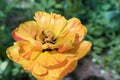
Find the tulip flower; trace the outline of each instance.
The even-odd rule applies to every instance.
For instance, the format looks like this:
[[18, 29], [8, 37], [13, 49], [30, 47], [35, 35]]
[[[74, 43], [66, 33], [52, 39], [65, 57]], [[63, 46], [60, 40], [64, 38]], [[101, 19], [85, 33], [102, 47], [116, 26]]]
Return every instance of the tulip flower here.
[[64, 17], [58, 14], [52, 13], [51, 14], [44, 12], [39, 12], [36, 12], [34, 18], [36, 20], [25, 22], [19, 25], [19, 27], [14, 30], [13, 29], [12, 36], [16, 41], [17, 42], [14, 42], [13, 46], [9, 47], [6, 52], [9, 58], [19, 64], [26, 70], [30, 71], [38, 80], [60, 80], [64, 77], [69, 73], [70, 73], [76, 68], [78, 60], [85, 56], [90, 50], [91, 46], [91, 42], [83, 40], [84, 36], [86, 35], [87, 31], [86, 27], [82, 24], [80, 20], [76, 18], [72, 18], [68, 20]]

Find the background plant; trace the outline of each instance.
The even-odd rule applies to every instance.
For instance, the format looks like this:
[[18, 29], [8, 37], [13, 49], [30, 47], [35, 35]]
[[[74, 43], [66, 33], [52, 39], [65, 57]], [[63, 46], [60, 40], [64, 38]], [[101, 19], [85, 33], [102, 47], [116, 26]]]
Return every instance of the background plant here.
[[[27, 20], [33, 20], [33, 17], [32, 17], [36, 11], [40, 10], [41, 11], [45, 11], [50, 13], [53, 12], [59, 13], [66, 17], [68, 19], [72, 17], [75, 17], [80, 18], [82, 23], [85, 24], [88, 29], [88, 33], [86, 37], [86, 39], [90, 40], [93, 44], [93, 46], [88, 58], [91, 58], [89, 59], [94, 60], [95, 63], [100, 65], [101, 67], [107, 71], [109, 71], [116, 75], [120, 75], [120, 67], [119, 69], [120, 64], [119, 59], [120, 61], [120, 30], [120, 0], [0, 0], [0, 80], [26, 80], [34, 80], [34, 79], [28, 72], [23, 70], [18, 64], [14, 63], [8, 59], [5, 52], [7, 47], [11, 45], [12, 45], [13, 41], [14, 41], [11, 36], [11, 31], [21, 23]], [[117, 76], [113, 76], [115, 80], [119, 79], [118, 78]]]

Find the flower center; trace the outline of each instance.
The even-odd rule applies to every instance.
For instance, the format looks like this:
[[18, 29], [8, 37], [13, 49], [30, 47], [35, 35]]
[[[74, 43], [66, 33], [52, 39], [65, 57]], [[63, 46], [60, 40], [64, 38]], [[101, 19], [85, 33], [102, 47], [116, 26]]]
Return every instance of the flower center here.
[[42, 42], [44, 49], [41, 51], [43, 52], [47, 51], [58, 50], [58, 48], [55, 48], [54, 45], [55, 44], [57, 39], [54, 37], [54, 33], [50, 31], [42, 31], [42, 33], [43, 37]]
[[42, 33], [44, 37], [42, 41], [44, 42], [42, 44], [48, 43], [55, 44], [57, 39], [55, 38], [54, 37], [54, 33], [50, 31], [45, 32], [47, 31], [42, 31]]

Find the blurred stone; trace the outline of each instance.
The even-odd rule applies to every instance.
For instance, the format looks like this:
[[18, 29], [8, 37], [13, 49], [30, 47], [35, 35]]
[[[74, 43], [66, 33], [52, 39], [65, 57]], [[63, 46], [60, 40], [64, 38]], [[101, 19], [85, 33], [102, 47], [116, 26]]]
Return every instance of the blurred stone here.
[[[65, 80], [113, 80], [114, 73], [113, 75], [112, 72], [108, 72], [101, 67], [100, 65], [96, 64], [90, 60], [86, 59], [82, 59], [82, 61], [81, 59], [76, 69], [74, 70], [76, 71], [74, 71], [66, 77], [65, 76]], [[120, 78], [117, 77], [117, 80], [120, 80]]]
[[64, 80], [73, 80], [73, 78], [71, 77], [65, 77]]

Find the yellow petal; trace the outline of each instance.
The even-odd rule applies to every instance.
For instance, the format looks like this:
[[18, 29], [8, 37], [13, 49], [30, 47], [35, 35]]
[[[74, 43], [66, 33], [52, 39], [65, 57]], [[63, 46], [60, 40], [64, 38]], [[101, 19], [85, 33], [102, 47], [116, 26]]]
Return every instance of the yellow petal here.
[[40, 53], [40, 49], [37, 49], [40, 47], [36, 45], [40, 45], [38, 44], [35, 45], [37, 46], [34, 46], [29, 43], [31, 42], [23, 41], [18, 41], [20, 42], [16, 42], [15, 45], [18, 45], [20, 48], [19, 52], [20, 56], [26, 59], [31, 59], [29, 60], [33, 59], [32, 60], [36, 58]]
[[30, 60], [35, 60], [40, 54], [40, 52], [38, 51], [33, 51], [30, 57]]
[[29, 57], [32, 53], [31, 49], [32, 47], [29, 42], [25, 41], [19, 41], [13, 44], [19, 46], [20, 50], [19, 48], [19, 54], [20, 56], [25, 58], [26, 59], [30, 58]]
[[20, 26], [13, 31], [12, 35], [14, 39], [18, 41], [21, 40], [25, 40], [29, 41], [35, 39], [36, 36], [39, 31], [39, 27], [35, 21], [29, 21], [27, 22], [26, 22], [22, 24], [20, 24]]
[[52, 31], [53, 29], [52, 25], [53, 26], [54, 25], [54, 21], [51, 17], [50, 14], [43, 12], [39, 12], [41, 11], [35, 13], [35, 17], [34, 18], [41, 27], [47, 31]]
[[8, 48], [7, 48], [6, 52], [9, 58], [14, 61], [16, 62], [22, 57], [19, 55], [19, 51], [20, 47], [16, 45], [15, 45], [13, 46], [12, 46]]
[[[80, 59], [86, 55], [90, 50], [92, 45], [91, 42], [87, 41], [82, 41], [84, 42], [81, 42], [77, 51], [75, 54], [76, 54], [76, 58], [79, 59]], [[73, 52], [74, 54], [74, 51]]]
[[66, 65], [59, 68], [50, 69], [48, 72], [49, 75], [55, 78], [62, 78], [68, 74], [69, 73], [73, 71], [77, 65], [77, 61], [76, 60], [68, 59], [68, 63]]
[[45, 53], [41, 53], [37, 58], [36, 61], [42, 65], [43, 66], [49, 67], [54, 66], [55, 66], [60, 63], [48, 52], [43, 52]]
[[19, 49], [18, 54], [22, 57], [26, 59], [29, 59], [31, 55], [31, 53], [32, 55], [34, 51], [32, 51], [32, 46], [29, 42], [25, 41], [17, 41], [19, 42], [15, 42], [14, 45], [19, 46]]
[[[63, 30], [62, 32], [61, 30], [61, 35], [63, 35], [64, 33], [64, 35], [71, 32], [74, 32], [76, 34], [80, 34], [78, 35], [84, 36], [86, 34], [87, 30], [85, 27], [85, 26], [82, 25], [79, 19], [75, 18], [72, 18], [68, 20], [67, 23], [67, 24]], [[68, 34], [68, 35], [69, 35], [70, 34]]]
[[56, 52], [58, 51], [55, 51], [51, 52], [46, 52], [42, 53], [37, 57], [36, 61], [40, 63], [42, 65], [46, 67], [52, 68], [57, 67], [64, 66], [66, 63], [66, 59], [65, 55], [61, 55], [63, 54]]
[[[24, 54], [26, 55], [24, 56], [21, 55], [25, 55], [20, 53], [24, 53], [24, 50], [19, 50], [21, 49], [21, 45], [20, 47], [19, 42], [17, 42], [13, 44], [15, 45], [13, 46], [12, 46], [9, 48], [8, 48], [6, 52], [9, 58], [14, 61], [22, 65], [25, 69], [29, 70], [30, 66], [28, 65], [31, 65], [32, 62], [28, 60], [25, 59], [30, 56], [28, 54]], [[26, 49], [27, 51], [27, 48]], [[25, 57], [25, 58], [24, 59], [24, 57]]]
[[24, 68], [24, 69], [29, 70], [32, 68], [33, 61], [29, 60], [25, 60], [27, 59], [21, 57], [17, 62], [18, 63]]
[[75, 40], [75, 33], [70, 33], [70, 34], [63, 36], [65, 37], [59, 38], [58, 38], [56, 43], [55, 46], [59, 46], [58, 50], [59, 52], [63, 52], [68, 50], [71, 49], [73, 44]]
[[65, 61], [66, 57], [62, 54], [57, 52], [56, 50], [55, 52], [52, 53], [54, 54], [52, 54], [55, 59], [60, 63], [64, 61]]
[[[65, 52], [62, 54], [69, 58], [75, 58], [76, 56], [74, 53], [69, 51], [70, 52]], [[75, 51], [75, 50], [74, 49], [74, 51]]]
[[53, 15], [54, 20], [55, 20], [54, 24], [54, 28], [53, 31], [55, 35], [55, 37], [59, 36], [61, 31], [64, 29], [67, 22], [67, 21], [63, 16], [56, 14], [50, 14]]
[[46, 75], [42, 75], [44, 76], [36, 76], [38, 80], [60, 80], [62, 79], [51, 77], [53, 76]]
[[[76, 18], [72, 18], [68, 20], [67, 24], [63, 30], [61, 31], [60, 36], [67, 36], [72, 34], [73, 32], [74, 34], [76, 39], [80, 41], [83, 39], [87, 32], [87, 30], [85, 26], [81, 24], [80, 20]], [[71, 36], [71, 38], [72, 38], [72, 37]]]
[[34, 64], [32, 69], [31, 70], [32, 73], [39, 76], [47, 73], [47, 69], [39, 64], [40, 63], [34, 62], [36, 63], [32, 63]]
[[[52, 31], [54, 33], [55, 37], [57, 37], [61, 31], [62, 31], [66, 24], [67, 20], [62, 16], [58, 14], [53, 14], [55, 13], [51, 14], [53, 13], [49, 14], [48, 14], [44, 12], [36, 12], [35, 15], [35, 17], [34, 17], [36, 21], [37, 21], [39, 25], [43, 27], [46, 31]], [[59, 25], [58, 26], [58, 24], [59, 24]]]
[[[58, 46], [59, 44], [59, 50], [57, 51], [62, 52], [69, 50], [71, 48], [72, 48], [73, 43], [75, 43], [77, 41], [81, 41], [85, 35], [87, 31], [85, 27], [81, 24], [80, 20], [76, 18], [71, 18], [73, 19], [68, 20], [68, 22], [64, 29], [62, 30], [57, 40], [57, 43], [54, 45]], [[60, 45], [61, 44], [63, 45]]]
[[35, 50], [37, 50], [42, 51], [43, 47], [42, 49], [42, 43], [41, 43], [38, 41], [34, 40], [30, 40], [31, 46], [32, 44], [32, 49]]
[[58, 65], [49, 67], [49, 68], [53, 69], [51, 68], [56, 68], [64, 66], [67, 64], [67, 60], [65, 55], [62, 54], [57, 52], [58, 51], [54, 51], [51, 53], [52, 55], [58, 63]]
[[48, 16], [49, 14], [45, 12], [41, 12], [39, 11], [35, 13], [35, 15], [34, 19], [37, 21], [41, 21], [42, 16]]

